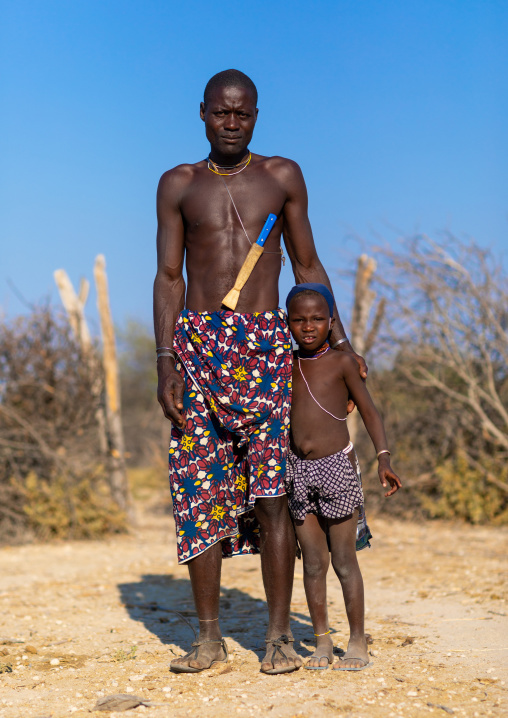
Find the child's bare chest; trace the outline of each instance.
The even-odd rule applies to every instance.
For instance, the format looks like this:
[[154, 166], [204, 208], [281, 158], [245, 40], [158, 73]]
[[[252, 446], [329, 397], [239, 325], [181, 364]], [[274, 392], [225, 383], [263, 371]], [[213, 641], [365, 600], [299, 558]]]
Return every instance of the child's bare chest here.
[[346, 385], [339, 372], [335, 370], [333, 363], [325, 364], [324, 360], [308, 361], [295, 362], [293, 368], [293, 385], [291, 415], [291, 431], [293, 448], [299, 455], [314, 458], [334, 453], [347, 445], [349, 438], [346, 424], [348, 393]]

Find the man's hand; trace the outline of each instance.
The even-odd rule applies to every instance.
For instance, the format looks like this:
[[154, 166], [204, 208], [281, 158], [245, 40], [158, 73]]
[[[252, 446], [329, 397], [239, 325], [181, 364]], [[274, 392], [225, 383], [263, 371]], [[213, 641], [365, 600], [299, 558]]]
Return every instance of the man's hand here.
[[[157, 397], [166, 418], [173, 422], [176, 427], [182, 430], [185, 428], [185, 420], [182, 413], [183, 407], [183, 399], [185, 388], [184, 382], [180, 374], [167, 360], [168, 359], [172, 362], [171, 358], [164, 358], [160, 358], [158, 364], [158, 384]], [[166, 361], [163, 365], [164, 359]]]
[[379, 459], [378, 473], [380, 481], [383, 487], [386, 488], [389, 482], [391, 490], [385, 493], [385, 497], [389, 497], [395, 493], [402, 485], [401, 481], [397, 475], [393, 471], [390, 465], [389, 458], [383, 458], [389, 456], [386, 454], [382, 454]]

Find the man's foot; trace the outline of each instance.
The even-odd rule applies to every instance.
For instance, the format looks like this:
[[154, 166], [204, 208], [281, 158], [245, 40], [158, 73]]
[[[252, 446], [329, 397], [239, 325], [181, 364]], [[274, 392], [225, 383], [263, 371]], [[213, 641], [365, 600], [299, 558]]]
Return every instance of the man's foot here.
[[333, 642], [329, 635], [324, 636], [317, 637], [316, 649], [314, 653], [310, 658], [305, 667], [306, 669], [317, 670], [323, 670], [333, 663]]
[[270, 675], [293, 672], [302, 666], [302, 659], [297, 655], [292, 646], [294, 639], [283, 633], [280, 637], [266, 640], [267, 650], [265, 657], [261, 664], [261, 672]]
[[346, 653], [333, 665], [333, 670], [352, 671], [359, 671], [364, 669], [370, 665], [369, 661], [367, 643], [365, 637], [357, 639], [350, 639]]
[[227, 647], [224, 639], [208, 640], [196, 641], [191, 644], [192, 648], [190, 652], [171, 661], [170, 666], [171, 671], [177, 673], [194, 673], [209, 669], [213, 664], [221, 662], [227, 663], [228, 657]]

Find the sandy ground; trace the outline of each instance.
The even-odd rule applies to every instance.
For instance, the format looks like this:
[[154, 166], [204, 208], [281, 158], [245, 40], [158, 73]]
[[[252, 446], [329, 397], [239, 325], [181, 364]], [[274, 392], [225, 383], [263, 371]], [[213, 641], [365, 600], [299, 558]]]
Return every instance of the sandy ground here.
[[[370, 516], [369, 522], [374, 535], [373, 548], [359, 554], [366, 584], [367, 630], [371, 635], [372, 667], [357, 673], [302, 670], [282, 676], [266, 676], [259, 674], [259, 658], [263, 654], [266, 613], [258, 556], [227, 560], [223, 570], [222, 626], [231, 652], [230, 663], [196, 675], [173, 675], [168, 670], [169, 659], [186, 651], [193, 637], [190, 628], [163, 608], [180, 610], [195, 623], [186, 568], [177, 566], [172, 520], [148, 508], [140, 512], [138, 529], [131, 535], [105, 541], [16, 547], [0, 549], [0, 718], [82, 717], [91, 715], [168, 716], [339, 716], [382, 717], [508, 715], [508, 654], [506, 568], [507, 530], [438, 523], [409, 524]], [[292, 613], [297, 650], [305, 657], [312, 652], [312, 633], [303, 592], [301, 563], [297, 562]], [[331, 624], [336, 645], [344, 649], [348, 631], [338, 582], [330, 576], [329, 587]], [[126, 711], [92, 712], [98, 699], [115, 694], [129, 694], [151, 704]]]

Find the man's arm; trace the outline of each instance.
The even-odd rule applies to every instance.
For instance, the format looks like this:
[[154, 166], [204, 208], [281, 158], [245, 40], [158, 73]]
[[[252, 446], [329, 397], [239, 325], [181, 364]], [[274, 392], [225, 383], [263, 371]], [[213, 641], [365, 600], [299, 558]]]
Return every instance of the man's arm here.
[[[157, 239], [157, 272], [154, 284], [154, 324], [156, 347], [166, 347], [172, 350], [175, 325], [179, 312], [184, 308], [185, 296], [185, 284], [182, 273], [184, 256], [184, 227], [179, 205], [179, 194], [182, 186], [176, 169], [164, 174], [160, 180], [157, 195], [157, 216], [158, 220]], [[175, 423], [180, 429], [185, 425], [182, 414], [183, 405], [184, 383], [180, 375], [175, 369], [175, 359], [171, 356], [159, 357], [157, 362], [158, 378], [158, 389], [157, 396], [166, 417]]]
[[[284, 166], [280, 168], [284, 184], [287, 189], [287, 197], [283, 211], [284, 215], [283, 234], [286, 247], [291, 261], [296, 283], [318, 282], [325, 285], [332, 291], [328, 276], [318, 257], [314, 242], [308, 214], [308, 198], [305, 182], [299, 166], [290, 160], [286, 160]], [[334, 310], [335, 323], [333, 327], [330, 341], [332, 345], [340, 339], [347, 337], [335, 305]], [[368, 369], [364, 359], [355, 353], [349, 342], [345, 341], [338, 345], [337, 349], [355, 354], [359, 366], [360, 374], [364, 379], [367, 375]]]

